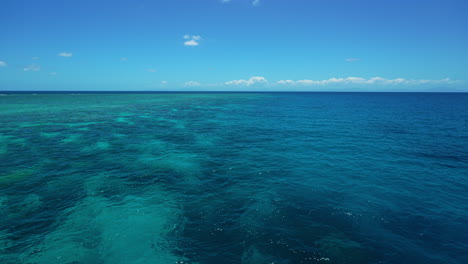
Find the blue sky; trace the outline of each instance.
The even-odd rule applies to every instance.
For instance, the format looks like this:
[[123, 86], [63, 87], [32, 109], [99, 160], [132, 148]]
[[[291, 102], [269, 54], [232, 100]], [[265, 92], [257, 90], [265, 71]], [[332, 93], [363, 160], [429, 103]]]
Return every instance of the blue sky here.
[[385, 91], [468, 91], [468, 1], [462, 0], [231, 0], [136, 0], [129, 1], [85, 0], [36, 1], [32, 0], [2, 0], [0, 11], [0, 90], [242, 90], [354, 91], [368, 90]]

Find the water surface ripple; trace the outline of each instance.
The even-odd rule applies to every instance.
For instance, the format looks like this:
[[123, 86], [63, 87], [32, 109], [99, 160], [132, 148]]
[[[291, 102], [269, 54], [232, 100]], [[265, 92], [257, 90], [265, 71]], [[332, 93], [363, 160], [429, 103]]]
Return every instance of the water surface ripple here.
[[0, 264], [108, 264], [191, 263], [208, 264], [231, 263], [253, 264], [310, 263], [425, 263], [468, 263], [468, 195], [468, 94], [306, 93], [194, 93], [186, 94], [9, 94], [0, 98]]

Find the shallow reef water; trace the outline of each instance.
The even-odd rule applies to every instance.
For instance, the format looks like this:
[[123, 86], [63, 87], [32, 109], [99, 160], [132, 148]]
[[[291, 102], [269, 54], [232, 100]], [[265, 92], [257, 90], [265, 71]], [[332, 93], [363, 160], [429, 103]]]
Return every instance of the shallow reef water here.
[[0, 264], [103, 264], [136, 263], [217, 264], [221, 263], [268, 264], [329, 263], [333, 264], [398, 263], [468, 263], [468, 106], [468, 94], [394, 93], [186, 93], [108, 94], [89, 93], [83, 94], [6, 94], [0, 101]]

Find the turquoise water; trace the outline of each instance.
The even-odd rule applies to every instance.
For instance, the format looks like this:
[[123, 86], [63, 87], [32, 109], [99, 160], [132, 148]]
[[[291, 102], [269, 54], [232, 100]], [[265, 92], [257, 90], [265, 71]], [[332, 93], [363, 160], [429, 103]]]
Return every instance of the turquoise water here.
[[190, 94], [8, 94], [0, 97], [0, 263], [5, 264], [191, 263], [236, 263], [249, 264], [266, 263], [468, 263], [468, 94], [304, 93], [196, 93]]

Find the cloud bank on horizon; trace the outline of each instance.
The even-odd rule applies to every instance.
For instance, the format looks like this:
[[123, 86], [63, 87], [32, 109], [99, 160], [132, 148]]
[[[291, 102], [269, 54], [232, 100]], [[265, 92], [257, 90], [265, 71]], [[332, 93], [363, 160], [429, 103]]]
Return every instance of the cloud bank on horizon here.
[[[465, 81], [453, 80], [446, 78], [438, 80], [418, 79], [403, 79], [405, 78], [388, 79], [380, 77], [364, 78], [355, 77], [337, 78], [332, 78], [321, 80], [313, 80], [307, 79], [294, 81], [292, 80], [280, 80], [271, 82], [264, 77], [259, 76], [255, 76], [248, 79], [233, 80], [224, 83], [225, 86], [249, 87], [251, 86], [271, 88], [282, 88], [287, 90], [288, 87], [305, 88], [305, 90], [310, 87], [327, 89], [326, 88], [331, 86], [338, 87], [345, 87], [351, 85], [360, 85], [363, 89], [370, 86], [375, 87], [394, 87], [417, 86], [440, 85], [450, 85], [465, 84]], [[215, 83], [208, 86], [217, 86]]]
[[[335, 91], [337, 90], [348, 91], [348, 89], [360, 91], [367, 91], [371, 88], [376, 88], [375, 91], [390, 91], [394, 89], [398, 91], [404, 91], [405, 88], [412, 87], [419, 91], [429, 87], [436, 86], [450, 87], [456, 85], [466, 85], [466, 81], [454, 80], [447, 78], [437, 80], [421, 79], [406, 79], [402, 78], [388, 79], [380, 77], [364, 78], [355, 77], [337, 78], [332, 78], [321, 80], [311, 80], [307, 79], [294, 81], [290, 80], [269, 81], [266, 77], [254, 76], [247, 79], [240, 79], [228, 81], [221, 83], [204, 83], [197, 81], [188, 81], [182, 84], [182, 90], [190, 90], [195, 87], [201, 91], [247, 91], [251, 90], [260, 91], [286, 91], [290, 90], [295, 91]], [[160, 87], [166, 87], [168, 81], [161, 81]]]

